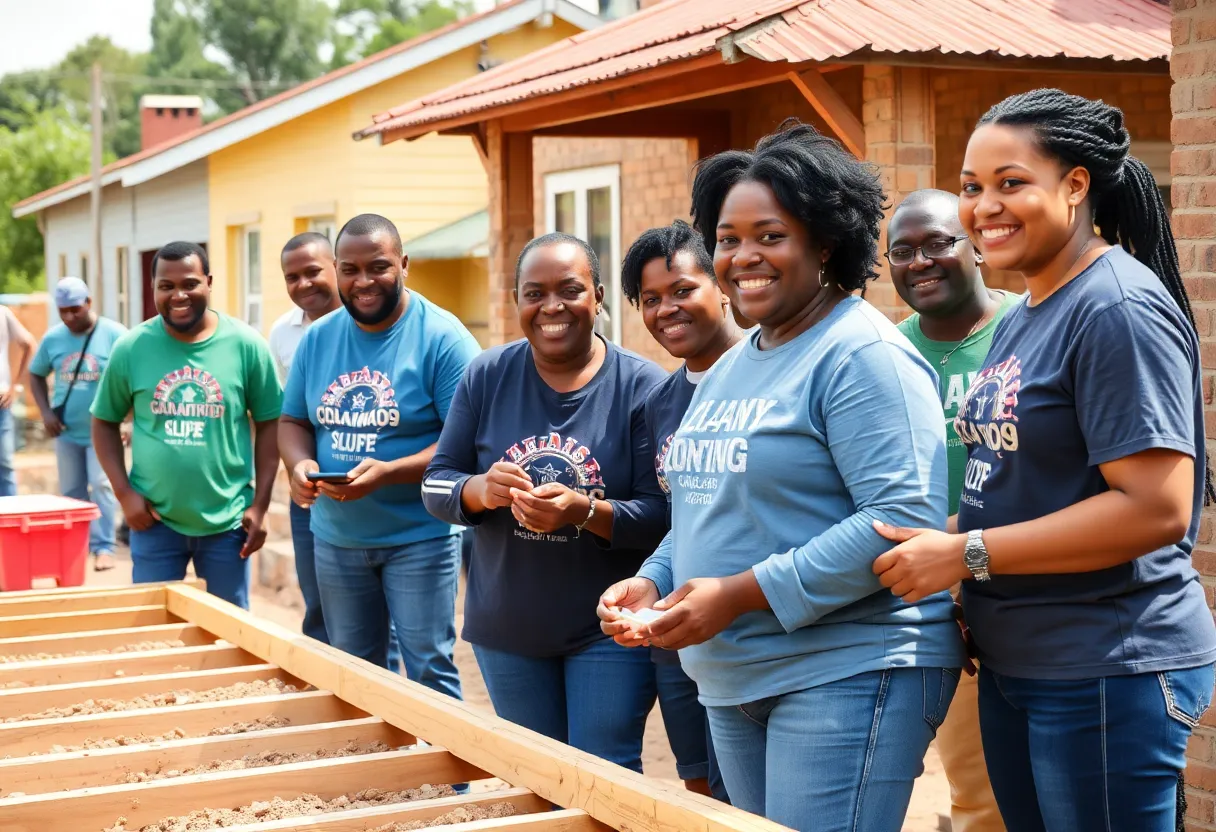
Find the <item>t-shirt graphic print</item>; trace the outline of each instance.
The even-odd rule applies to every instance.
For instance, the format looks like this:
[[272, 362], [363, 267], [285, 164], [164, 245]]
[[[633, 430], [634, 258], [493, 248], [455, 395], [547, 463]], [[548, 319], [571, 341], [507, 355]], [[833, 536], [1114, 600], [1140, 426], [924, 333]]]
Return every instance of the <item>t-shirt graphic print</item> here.
[[209, 424], [222, 419], [225, 414], [224, 395], [219, 381], [208, 372], [200, 368], [185, 366], [167, 373], [156, 386], [148, 404], [151, 414], [161, 420], [165, 442], [170, 445], [204, 447], [207, 443], [206, 431]]
[[383, 429], [397, 427], [400, 423], [400, 414], [391, 380], [387, 373], [365, 366], [360, 369], [339, 375], [322, 393], [315, 415], [315, 422], [323, 430], [328, 432], [329, 459], [356, 464], [375, 454], [377, 441]]

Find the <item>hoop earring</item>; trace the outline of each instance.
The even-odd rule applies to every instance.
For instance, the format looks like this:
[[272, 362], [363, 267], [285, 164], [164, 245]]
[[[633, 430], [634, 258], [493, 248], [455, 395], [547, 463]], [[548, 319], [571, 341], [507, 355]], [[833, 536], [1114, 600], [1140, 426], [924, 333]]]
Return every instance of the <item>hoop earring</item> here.
[[824, 281], [824, 269], [821, 263], [818, 276], [818, 281], [820, 286], [825, 289], [829, 287], [830, 283]]

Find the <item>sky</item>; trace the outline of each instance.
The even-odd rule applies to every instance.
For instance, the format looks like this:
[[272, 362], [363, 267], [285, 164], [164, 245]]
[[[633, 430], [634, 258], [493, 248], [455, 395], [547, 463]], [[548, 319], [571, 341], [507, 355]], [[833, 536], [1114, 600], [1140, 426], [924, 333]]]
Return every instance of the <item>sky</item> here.
[[[133, 51], [147, 51], [150, 47], [150, 23], [153, 0], [0, 0], [0, 75], [15, 71], [44, 68], [54, 65], [75, 46], [97, 33], [107, 35], [118, 45]], [[491, 7], [494, 0], [475, 0], [474, 4], [479, 10]], [[588, 9], [594, 8], [594, 0], [573, 0]]]

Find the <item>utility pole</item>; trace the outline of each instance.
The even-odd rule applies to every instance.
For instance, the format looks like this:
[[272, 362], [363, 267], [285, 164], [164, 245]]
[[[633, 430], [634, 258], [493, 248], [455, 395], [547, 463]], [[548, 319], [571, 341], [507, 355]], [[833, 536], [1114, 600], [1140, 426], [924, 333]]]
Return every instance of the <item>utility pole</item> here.
[[91, 263], [87, 280], [94, 297], [98, 296], [102, 281], [103, 267], [101, 223], [102, 197], [101, 171], [102, 165], [102, 74], [100, 62], [94, 62], [92, 66], [91, 89], [91, 216], [92, 232]]

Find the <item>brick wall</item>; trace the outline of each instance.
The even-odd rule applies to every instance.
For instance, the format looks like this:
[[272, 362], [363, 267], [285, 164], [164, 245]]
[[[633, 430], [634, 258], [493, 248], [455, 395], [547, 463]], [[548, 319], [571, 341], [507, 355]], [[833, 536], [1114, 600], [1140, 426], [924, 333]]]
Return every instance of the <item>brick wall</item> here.
[[[1204, 367], [1207, 432], [1209, 439], [1216, 438], [1216, 410], [1212, 409], [1213, 373], [1216, 368], [1216, 340], [1213, 330], [1216, 296], [1216, 2], [1204, 0], [1173, 0], [1171, 75], [1173, 79], [1171, 136], [1175, 146], [1171, 161], [1173, 210], [1172, 222], [1184, 277], [1192, 302], [1201, 339], [1201, 353]], [[1188, 746], [1188, 830], [1216, 830], [1216, 708], [1209, 711]], [[1201, 523], [1198, 546], [1193, 559], [1203, 581], [1210, 606], [1213, 601], [1213, 588], [1216, 584], [1216, 552], [1212, 545], [1216, 509], [1206, 509]], [[1209, 440], [1209, 456], [1215, 449]]]

